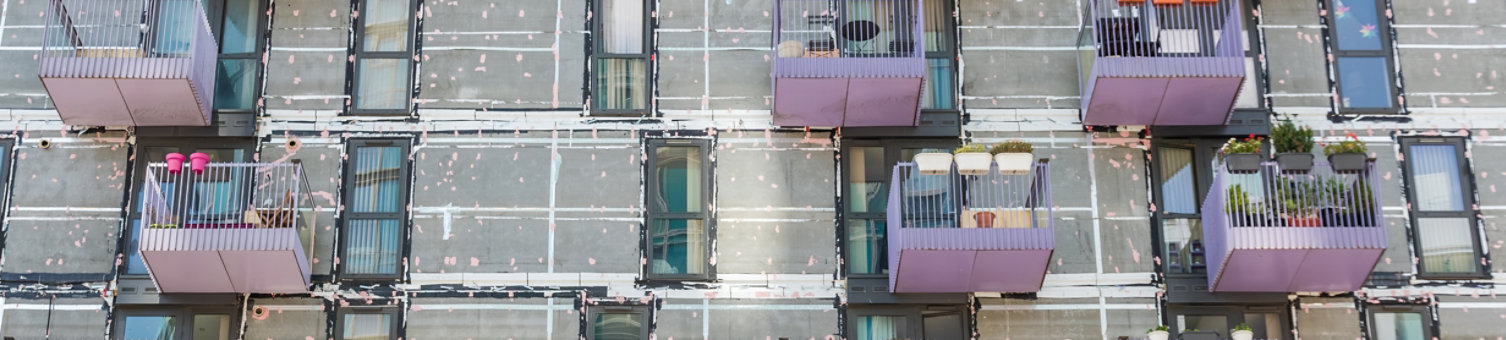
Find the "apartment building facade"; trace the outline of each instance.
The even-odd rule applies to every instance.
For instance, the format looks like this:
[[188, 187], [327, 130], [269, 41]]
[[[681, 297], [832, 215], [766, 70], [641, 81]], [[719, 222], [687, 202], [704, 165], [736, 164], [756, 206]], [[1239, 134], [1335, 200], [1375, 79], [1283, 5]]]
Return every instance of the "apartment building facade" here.
[[[1496, 339], [1506, 334], [1506, 276], [1494, 263], [1506, 238], [1502, 227], [1505, 123], [1506, 3], [1495, 0], [659, 0], [398, 1], [394, 0], [0, 0], [0, 132], [3, 227], [0, 245], [0, 336], [23, 339], [1138, 339], [1162, 324], [1173, 339], [1227, 339], [1243, 323], [1257, 339]], [[1314, 130], [1309, 171], [1258, 156], [1251, 168], [1232, 168], [1220, 151], [1230, 139], [1260, 139], [1261, 155], [1282, 151], [1267, 139], [1283, 121]], [[1019, 140], [1034, 147], [1023, 171], [967, 171], [947, 160], [937, 173], [915, 156]], [[1327, 158], [1325, 146], [1364, 147], [1358, 164]]]

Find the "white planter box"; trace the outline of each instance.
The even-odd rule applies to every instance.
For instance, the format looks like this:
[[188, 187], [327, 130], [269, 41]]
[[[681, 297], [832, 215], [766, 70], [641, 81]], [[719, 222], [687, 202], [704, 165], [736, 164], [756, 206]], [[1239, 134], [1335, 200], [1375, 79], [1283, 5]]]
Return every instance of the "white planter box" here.
[[1147, 333], [1147, 338], [1150, 340], [1167, 340], [1169, 337], [1169, 332], [1165, 331], [1155, 331]]
[[916, 166], [920, 173], [924, 175], [944, 175], [949, 173], [953, 158], [953, 155], [949, 153], [922, 153], [914, 155], [914, 159]]
[[993, 162], [993, 156], [987, 153], [975, 153], [969, 152], [955, 154], [954, 158], [958, 168], [959, 173], [965, 175], [984, 175], [988, 173]]
[[1024, 174], [1029, 172], [1033, 164], [1033, 154], [1027, 153], [1002, 153], [994, 156], [999, 168], [1000, 173], [1010, 175]]
[[1233, 340], [1253, 340], [1253, 332], [1248, 330], [1242, 330], [1240, 331], [1235, 331], [1230, 334]]

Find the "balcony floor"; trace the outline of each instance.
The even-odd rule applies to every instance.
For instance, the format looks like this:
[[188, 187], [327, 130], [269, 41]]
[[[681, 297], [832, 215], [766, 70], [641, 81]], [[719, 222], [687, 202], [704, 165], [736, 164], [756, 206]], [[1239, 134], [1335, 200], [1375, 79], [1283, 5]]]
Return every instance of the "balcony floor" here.
[[1054, 250], [1054, 228], [1027, 229], [1023, 228], [901, 228], [891, 235], [891, 291], [901, 293], [1021, 292], [1039, 292], [1051, 256]]
[[923, 78], [776, 78], [773, 121], [776, 126], [916, 126], [918, 119], [918, 109]]
[[1093, 84], [1091, 97], [1083, 118], [1084, 124], [1100, 126], [1117, 125], [1225, 125], [1243, 83], [1243, 77], [1101, 77]]
[[1218, 292], [1323, 292], [1352, 291], [1362, 286], [1385, 249], [1238, 249], [1229, 255], [1222, 273], [1211, 289]]
[[43, 82], [63, 121], [70, 125], [105, 126], [207, 126], [209, 122], [202, 110], [188, 79], [92, 78], [42, 78]]
[[301, 272], [297, 263], [298, 258], [294, 251], [142, 251], [143, 258], [162, 293], [295, 293], [308, 291], [307, 277]]

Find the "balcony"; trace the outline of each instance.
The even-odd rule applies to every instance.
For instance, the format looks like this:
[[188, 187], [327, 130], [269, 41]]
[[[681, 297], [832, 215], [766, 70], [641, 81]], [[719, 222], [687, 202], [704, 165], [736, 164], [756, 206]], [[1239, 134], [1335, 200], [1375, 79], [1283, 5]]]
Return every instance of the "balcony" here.
[[1241, 6], [1239, 0], [1176, 0], [1178, 5], [1154, 5], [1164, 0], [1089, 0], [1079, 39], [1081, 53], [1079, 57], [1083, 88], [1081, 99], [1083, 124], [1097, 126], [1126, 125], [1225, 125], [1232, 111], [1246, 75]]
[[910, 162], [896, 166], [892, 179], [888, 210], [888, 243], [891, 293], [1039, 292], [1054, 246], [1054, 236], [1048, 166], [1043, 159], [1028, 174], [1004, 175], [992, 170], [986, 175], [960, 175], [955, 170], [945, 175], [921, 175]]
[[914, 126], [918, 125], [923, 81], [926, 69], [922, 25], [920, 0], [775, 0], [776, 56], [773, 61], [774, 99], [773, 124], [783, 126]]
[[302, 168], [296, 163], [209, 163], [201, 173], [194, 173], [186, 163], [177, 171], [170, 171], [166, 163], [149, 164], [142, 196], [143, 215], [139, 244], [140, 253], [155, 284], [163, 293], [292, 293], [308, 291], [315, 218]]
[[210, 122], [218, 50], [202, 6], [198, 0], [50, 0], [46, 15], [43, 50], [39, 57], [39, 76], [63, 121], [70, 125], [103, 126], [208, 126]]
[[1321, 162], [1306, 174], [1282, 173], [1275, 163], [1267, 162], [1257, 172], [1246, 174], [1230, 173], [1221, 166], [1216, 169], [1213, 183], [1202, 208], [1202, 223], [1207, 255], [1209, 288], [1215, 292], [1327, 292], [1354, 291], [1361, 287], [1378, 261], [1387, 244], [1383, 218], [1377, 200], [1379, 183], [1373, 162], [1361, 173], [1337, 173]]

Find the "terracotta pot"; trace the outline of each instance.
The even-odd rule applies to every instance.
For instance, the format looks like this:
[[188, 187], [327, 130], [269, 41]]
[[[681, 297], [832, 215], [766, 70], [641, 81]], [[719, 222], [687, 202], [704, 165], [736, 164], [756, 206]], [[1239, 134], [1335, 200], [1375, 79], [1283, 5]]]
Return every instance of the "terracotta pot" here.
[[1323, 222], [1321, 218], [1317, 216], [1312, 216], [1289, 217], [1286, 218], [1289, 227], [1318, 227], [1323, 225]]
[[994, 159], [989, 153], [967, 152], [965, 153], [959, 153], [954, 155], [954, 160], [957, 165], [958, 173], [964, 175], [982, 175], [987, 174]]
[[177, 174], [181, 171], [183, 163], [186, 158], [183, 154], [179, 153], [168, 153], [165, 158], [167, 167], [169, 174]]

